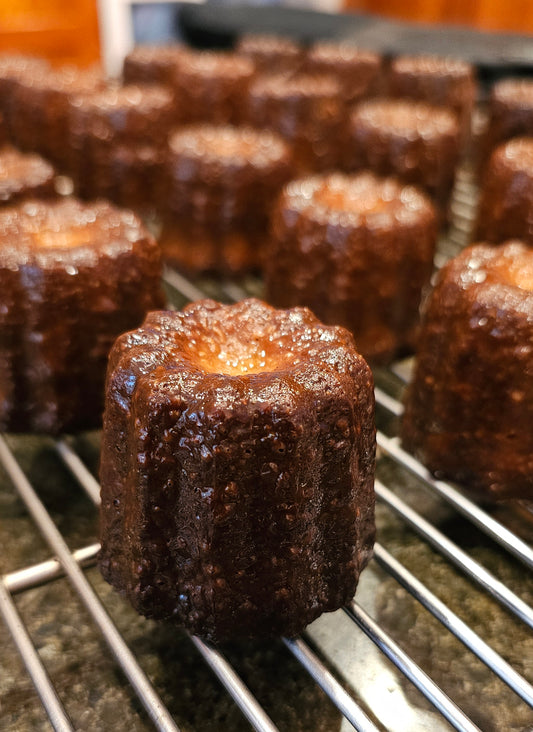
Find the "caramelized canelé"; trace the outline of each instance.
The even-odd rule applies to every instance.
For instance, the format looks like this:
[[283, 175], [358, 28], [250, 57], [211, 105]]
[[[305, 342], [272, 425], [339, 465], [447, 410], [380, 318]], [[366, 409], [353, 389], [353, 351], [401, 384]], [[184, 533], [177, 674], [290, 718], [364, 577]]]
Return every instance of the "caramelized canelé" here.
[[403, 444], [431, 470], [468, 486], [487, 498], [496, 499], [512, 497], [533, 499], [533, 313], [533, 251], [515, 240], [498, 246], [478, 244], [467, 249], [444, 267], [426, 307], [413, 382], [409, 388], [402, 428]]
[[5, 147], [0, 149], [0, 205], [16, 204], [28, 198], [47, 198], [55, 195], [55, 171], [49, 163], [38, 155], [22, 153], [14, 148]]
[[166, 195], [167, 216], [160, 241], [164, 257], [185, 272], [192, 274], [207, 272], [219, 274], [241, 274], [259, 267], [261, 253], [268, 240], [268, 226], [271, 209], [279, 192], [292, 173], [292, 158], [288, 147], [281, 138], [269, 131], [227, 126], [196, 125], [179, 129], [170, 137], [167, 164], [168, 189]]
[[355, 349], [351, 335], [342, 328], [322, 325], [306, 308], [280, 312], [256, 300], [247, 300], [229, 307], [210, 301], [195, 302], [180, 312], [151, 312], [141, 328], [119, 338], [111, 354], [108, 374], [101, 466], [102, 502], [100, 567], [105, 578], [130, 600], [139, 613], [184, 625], [189, 631], [216, 641], [234, 637], [294, 635], [324, 611], [336, 610], [354, 595], [359, 575], [370, 557], [374, 535], [373, 473], [375, 456], [372, 375]]
[[325, 322], [341, 324], [352, 331], [362, 354], [373, 363], [384, 363], [414, 346], [419, 319], [418, 312], [421, 294], [431, 275], [436, 241], [436, 218], [433, 206], [423, 193], [411, 186], [402, 186], [395, 178], [382, 179], [367, 172], [352, 176], [335, 173], [296, 180], [286, 185], [273, 215], [272, 236], [264, 261], [267, 300], [280, 307], [307, 305]]
[[105, 375], [108, 353], [117, 335], [139, 324], [148, 310], [162, 306], [164, 300], [160, 287], [160, 260], [157, 244], [134, 215], [105, 203], [83, 204], [73, 198], [50, 202], [34, 200], [0, 210], [0, 384], [0, 431], [55, 433], [98, 427], [101, 421]]

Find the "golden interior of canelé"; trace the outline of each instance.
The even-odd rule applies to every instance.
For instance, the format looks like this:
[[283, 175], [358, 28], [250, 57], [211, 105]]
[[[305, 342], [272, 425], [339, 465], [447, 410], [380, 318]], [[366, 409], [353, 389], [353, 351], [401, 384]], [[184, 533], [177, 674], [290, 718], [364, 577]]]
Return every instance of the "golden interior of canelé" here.
[[526, 291], [533, 292], [533, 250], [522, 249], [520, 252], [514, 251], [512, 256], [498, 256], [491, 264], [490, 271], [493, 276], [500, 281], [519, 288]]
[[50, 247], [59, 248], [79, 247], [80, 246], [91, 245], [95, 240], [94, 232], [91, 232], [89, 228], [81, 227], [69, 228], [62, 231], [47, 229], [32, 232], [32, 239], [36, 246], [46, 248]]
[[246, 329], [240, 331], [226, 332], [214, 328], [212, 334], [202, 333], [197, 337], [190, 339], [184, 347], [187, 358], [204, 372], [235, 376], [272, 372], [286, 368], [295, 362], [296, 357], [291, 347], [285, 347], [269, 339], [268, 335], [255, 335]]

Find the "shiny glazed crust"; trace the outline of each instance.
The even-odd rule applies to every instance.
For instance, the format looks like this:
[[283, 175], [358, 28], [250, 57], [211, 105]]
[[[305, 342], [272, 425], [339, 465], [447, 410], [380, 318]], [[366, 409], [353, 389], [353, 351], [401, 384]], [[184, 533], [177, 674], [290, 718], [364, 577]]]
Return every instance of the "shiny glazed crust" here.
[[377, 99], [364, 101], [355, 108], [350, 120], [351, 128], [352, 154], [345, 156], [351, 170], [367, 168], [380, 175], [396, 175], [402, 182], [422, 186], [443, 211], [446, 207], [453, 185], [460, 146], [460, 132], [457, 118], [451, 111], [414, 101]]
[[351, 176], [335, 174], [305, 178], [289, 183], [285, 188], [273, 216], [271, 243], [266, 252], [264, 267], [267, 300], [280, 307], [304, 305], [310, 308], [325, 322], [341, 324], [353, 332], [359, 351], [373, 363], [384, 363], [414, 346], [419, 319], [418, 310], [423, 288], [429, 283], [436, 241], [436, 219], [433, 206], [419, 190], [399, 184], [395, 179], [380, 179], [369, 172]]
[[100, 568], [105, 578], [127, 597], [138, 611], [150, 617], [168, 619], [210, 640], [298, 633], [322, 612], [336, 609], [354, 595], [359, 574], [370, 558], [374, 536], [373, 478], [375, 455], [375, 438], [372, 375], [344, 328], [322, 326], [306, 308], [279, 312], [254, 299], [230, 307], [203, 300], [178, 313], [151, 313], [139, 330], [120, 336], [112, 351], [108, 373], [101, 467], [102, 499]]
[[54, 181], [55, 175], [53, 167], [45, 160], [38, 155], [32, 154], [24, 154], [13, 148], [2, 148], [0, 152], [0, 205], [9, 205], [16, 204], [26, 199], [34, 197], [39, 198], [47, 198], [55, 195]]
[[[514, 497], [533, 498], [533, 311], [533, 255], [522, 243], [514, 242], [495, 247], [479, 244], [466, 250], [443, 269], [427, 306], [418, 349], [416, 372], [408, 392], [402, 427], [402, 443], [432, 471], [471, 487], [487, 498], [496, 499]], [[529, 290], [514, 286], [505, 272], [514, 270], [523, 274], [529, 269]]]
[[530, 135], [533, 128], [533, 80], [510, 78], [501, 80], [493, 85], [488, 105], [489, 121], [483, 145], [483, 162], [487, 163], [493, 150], [501, 143], [514, 137], [525, 135]]
[[475, 241], [502, 242], [508, 239], [518, 238], [533, 246], [533, 138], [515, 138], [499, 146], [492, 154], [483, 178], [479, 205]]
[[346, 109], [342, 98], [341, 85], [333, 76], [305, 74], [290, 75], [284, 74], [261, 75], [252, 83], [246, 108], [246, 121], [253, 126], [271, 129], [284, 138], [292, 146], [296, 168], [300, 174], [331, 169], [337, 166], [344, 152], [343, 147]]
[[283, 185], [290, 179], [292, 172], [292, 158], [289, 148], [282, 139], [270, 131], [228, 126], [195, 125], [182, 128], [171, 136], [169, 143], [168, 166], [168, 185], [165, 202], [168, 213], [166, 224], [160, 240], [164, 257], [188, 273], [208, 272], [233, 275], [258, 269], [260, 253], [268, 240], [268, 226], [271, 209]]
[[329, 41], [320, 41], [313, 44], [306, 53], [303, 69], [306, 73], [332, 75], [341, 83], [343, 98], [347, 103], [353, 103], [365, 97], [372, 96], [378, 91], [381, 80], [382, 58], [379, 54], [358, 48], [349, 42]]
[[156, 243], [131, 212], [121, 211], [106, 203], [87, 205], [71, 199], [50, 203], [33, 201], [0, 210], [0, 232], [3, 242], [0, 259], [0, 430], [54, 433], [97, 427], [101, 422], [105, 373], [108, 353], [117, 335], [139, 324], [148, 310], [159, 307], [165, 302], [160, 287], [160, 259]]

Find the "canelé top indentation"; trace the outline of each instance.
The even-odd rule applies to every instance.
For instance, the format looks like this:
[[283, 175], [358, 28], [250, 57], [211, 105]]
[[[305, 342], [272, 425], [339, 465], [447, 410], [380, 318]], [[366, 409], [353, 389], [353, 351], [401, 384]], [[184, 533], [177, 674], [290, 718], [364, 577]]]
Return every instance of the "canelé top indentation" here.
[[262, 374], [284, 373], [308, 367], [327, 370], [341, 359], [356, 354], [353, 338], [343, 327], [322, 325], [307, 308], [294, 308], [290, 310], [277, 310], [256, 299], [248, 299], [231, 306], [224, 306], [208, 300], [192, 304], [179, 313], [155, 312], [149, 315], [140, 332], [156, 332], [159, 345], [166, 351], [176, 368], [184, 362], [201, 372], [235, 377]]
[[3, 245], [0, 255], [0, 266], [14, 267], [34, 261], [41, 266], [46, 266], [48, 258], [66, 250], [72, 250], [81, 263], [94, 252], [104, 250], [115, 255], [130, 250], [134, 243], [150, 237], [140, 221], [132, 212], [119, 209], [103, 201], [90, 204], [69, 198], [49, 202], [32, 200], [18, 206], [10, 206], [0, 210], [0, 235]]
[[288, 157], [289, 150], [286, 144], [276, 135], [270, 131], [241, 127], [201, 125], [195, 125], [180, 130], [171, 136], [169, 143], [171, 151], [182, 159], [192, 159], [204, 161], [208, 163], [219, 162], [225, 165], [251, 165], [255, 167], [264, 167]]
[[400, 73], [432, 76], [437, 75], [459, 78], [467, 77], [471, 75], [472, 69], [469, 64], [459, 59], [446, 57], [417, 55], [415, 56], [402, 56], [393, 60], [391, 64], [393, 71]]
[[362, 123], [392, 135], [401, 136], [411, 140], [415, 136], [430, 137], [457, 133], [458, 125], [457, 119], [453, 113], [443, 108], [433, 106], [420, 102], [387, 99], [364, 102], [358, 105], [352, 115], [352, 125], [354, 129]]
[[495, 84], [492, 91], [492, 98], [506, 104], [529, 107], [533, 106], [533, 81], [522, 79], [510, 78], [499, 81]]
[[531, 175], [533, 174], [533, 138], [525, 137], [514, 138], [497, 148], [495, 155], [496, 160], [500, 160], [505, 165], [518, 171], [522, 170]]
[[305, 213], [316, 220], [340, 223], [337, 217], [342, 216], [344, 223], [356, 225], [375, 215], [389, 222], [399, 218], [403, 219], [422, 214], [432, 215], [433, 211], [431, 205], [424, 195], [414, 187], [402, 185], [393, 178], [380, 178], [368, 172], [350, 176], [335, 173], [292, 181], [284, 190], [284, 203], [286, 207]]
[[518, 241], [512, 241], [496, 247], [482, 244], [473, 247], [467, 263], [467, 267], [462, 278], [464, 284], [502, 284], [518, 288], [529, 293], [533, 293], [533, 250], [523, 243]]
[[0, 151], [0, 200], [9, 200], [10, 194], [26, 188], [33, 188], [51, 181], [54, 176], [54, 171], [51, 165], [38, 155], [22, 153], [14, 149], [6, 148]]

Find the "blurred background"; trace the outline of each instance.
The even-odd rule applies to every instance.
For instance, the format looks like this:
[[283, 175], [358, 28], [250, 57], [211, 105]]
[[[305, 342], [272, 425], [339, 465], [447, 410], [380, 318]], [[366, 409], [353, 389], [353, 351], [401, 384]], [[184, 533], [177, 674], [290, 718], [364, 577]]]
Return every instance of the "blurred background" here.
[[[49, 0], [38, 2], [34, 0], [0, 0], [0, 50], [16, 50], [46, 57], [53, 63], [74, 62], [84, 67], [100, 59], [100, 48], [97, 0]], [[438, 23], [455, 24], [483, 30], [523, 33], [533, 33], [533, 2], [529, 0], [445, 0], [311, 0], [307, 2], [283, 2], [267, 0], [253, 4], [285, 5], [335, 12], [373, 13], [385, 18], [424, 23]], [[133, 13], [143, 20], [138, 23], [139, 27], [156, 31], [159, 23], [162, 32], [169, 33], [169, 25], [161, 22], [165, 10], [152, 3], [136, 5]], [[115, 0], [101, 0], [111, 5]]]

